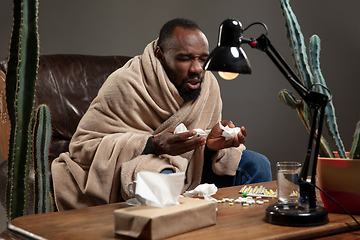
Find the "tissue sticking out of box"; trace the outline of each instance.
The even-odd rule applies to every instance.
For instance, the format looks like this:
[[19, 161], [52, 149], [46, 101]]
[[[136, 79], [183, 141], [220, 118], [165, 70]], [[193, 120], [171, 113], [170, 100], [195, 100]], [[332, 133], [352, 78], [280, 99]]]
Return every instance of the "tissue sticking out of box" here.
[[[175, 129], [174, 134], [178, 134], [180, 133], [187, 132], [189, 131], [186, 126], [182, 123], [178, 125]], [[194, 137], [204, 136], [205, 138], [207, 135], [207, 133], [201, 129], [194, 129], [197, 133]]]
[[183, 189], [184, 185], [185, 174], [184, 172], [168, 174], [164, 174], [144, 171], [137, 173], [137, 182], [135, 192], [135, 194], [140, 196], [147, 201], [145, 201], [146, 205], [151, 206], [160, 207], [162, 208], [178, 204], [178, 199]]
[[223, 130], [222, 135], [225, 139], [226, 141], [230, 140], [230, 139], [238, 134], [241, 130], [239, 127], [231, 128], [229, 126], [225, 126], [225, 127], [222, 125], [220, 121], [219, 120], [219, 125], [220, 129], [222, 129]]
[[184, 193], [182, 194], [186, 197], [192, 197], [196, 195], [197, 195], [200, 197], [204, 197], [205, 200], [213, 201], [217, 201], [218, 200], [210, 196], [214, 195], [217, 191], [217, 187], [213, 184], [209, 184], [205, 183], [206, 184], [201, 184], [197, 186], [194, 190], [187, 191]]

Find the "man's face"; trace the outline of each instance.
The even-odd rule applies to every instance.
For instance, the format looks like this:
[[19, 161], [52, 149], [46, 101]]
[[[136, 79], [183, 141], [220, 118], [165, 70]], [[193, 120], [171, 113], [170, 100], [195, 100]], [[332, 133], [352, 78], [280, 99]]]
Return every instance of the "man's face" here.
[[[184, 29], [178, 26], [174, 31], [173, 35], [169, 41], [167, 48], [162, 50], [158, 49], [157, 55], [162, 64], [169, 78], [176, 87], [184, 100], [187, 101], [195, 100], [201, 92], [201, 86], [205, 72], [202, 67], [209, 54], [208, 42], [205, 35], [199, 30]], [[160, 51], [160, 57], [158, 54]]]

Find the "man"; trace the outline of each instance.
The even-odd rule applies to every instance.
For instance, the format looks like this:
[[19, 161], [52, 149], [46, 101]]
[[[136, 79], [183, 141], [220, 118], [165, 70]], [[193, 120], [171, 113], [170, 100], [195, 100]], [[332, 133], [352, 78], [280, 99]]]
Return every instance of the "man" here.
[[[219, 187], [271, 180], [270, 164], [265, 156], [246, 150], [244, 144], [247, 133], [243, 126], [237, 135], [228, 140], [223, 137], [219, 124], [221, 117], [222, 103], [218, 84], [212, 73], [203, 71], [202, 66], [209, 53], [208, 41], [196, 23], [185, 19], [175, 19], [165, 24], [161, 30], [159, 38], [148, 45], [141, 56], [134, 57], [126, 65], [109, 76], [81, 121], [71, 141], [68, 153], [63, 153], [52, 163], [52, 171], [56, 204], [59, 210], [71, 209], [116, 202], [130, 198], [127, 185], [136, 178], [137, 171], [149, 171], [165, 173], [184, 172], [186, 177], [183, 191], [193, 189], [202, 182], [214, 183]], [[190, 131], [184, 133], [174, 134], [174, 130], [182, 122]], [[208, 133], [208, 137], [197, 137], [195, 128], [202, 129]], [[222, 126], [235, 127], [230, 121], [221, 121]]]

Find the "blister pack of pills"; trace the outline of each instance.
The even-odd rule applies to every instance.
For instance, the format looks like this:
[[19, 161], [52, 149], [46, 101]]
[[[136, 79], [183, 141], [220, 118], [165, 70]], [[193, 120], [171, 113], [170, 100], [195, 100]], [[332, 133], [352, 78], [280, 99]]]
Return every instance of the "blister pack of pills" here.
[[277, 190], [267, 189], [265, 187], [261, 186], [246, 186], [246, 185], [242, 187], [239, 192], [240, 193], [244, 196], [259, 197], [273, 197], [273, 198], [277, 197]]

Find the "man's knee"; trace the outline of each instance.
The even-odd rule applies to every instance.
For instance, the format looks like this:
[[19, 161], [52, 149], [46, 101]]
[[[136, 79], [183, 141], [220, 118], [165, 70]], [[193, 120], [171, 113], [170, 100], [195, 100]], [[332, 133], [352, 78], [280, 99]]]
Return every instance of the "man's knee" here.
[[271, 164], [268, 158], [262, 154], [258, 153], [259, 156], [258, 156], [257, 160], [263, 167], [271, 170]]
[[164, 169], [159, 173], [164, 174], [170, 174], [175, 172], [173, 170], [169, 168], [166, 168]]
[[262, 154], [249, 150], [244, 150], [243, 153], [238, 169], [240, 171], [244, 173], [247, 173], [254, 181], [256, 178], [256, 182], [261, 182], [270, 181], [272, 180], [271, 165], [271, 164], [268, 158]]

